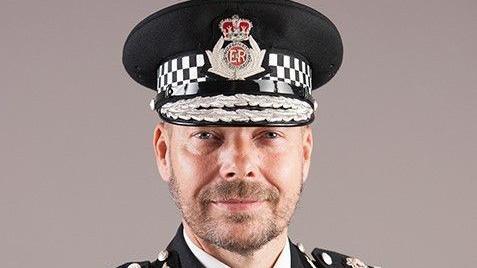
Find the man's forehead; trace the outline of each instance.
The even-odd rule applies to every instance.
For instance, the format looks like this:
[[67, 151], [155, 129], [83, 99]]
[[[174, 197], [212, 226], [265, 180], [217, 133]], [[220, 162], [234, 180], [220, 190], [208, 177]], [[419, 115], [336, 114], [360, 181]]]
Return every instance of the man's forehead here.
[[169, 133], [173, 131], [178, 132], [190, 132], [200, 130], [205, 130], [223, 132], [233, 133], [242, 132], [254, 132], [258, 130], [278, 130], [290, 133], [299, 131], [303, 133], [307, 129], [311, 129], [310, 125], [298, 126], [198, 126], [190, 125], [192, 126], [172, 124], [167, 122], [162, 122]]

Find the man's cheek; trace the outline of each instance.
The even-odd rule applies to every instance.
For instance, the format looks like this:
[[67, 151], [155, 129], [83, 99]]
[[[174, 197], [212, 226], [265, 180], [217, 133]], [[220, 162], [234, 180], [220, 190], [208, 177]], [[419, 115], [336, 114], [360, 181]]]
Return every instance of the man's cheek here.
[[280, 192], [288, 192], [293, 191], [298, 188], [302, 180], [302, 175], [301, 169], [295, 168], [290, 168], [290, 166], [296, 166], [292, 163], [275, 168], [272, 177], [275, 183], [279, 188]]
[[275, 155], [266, 158], [266, 160], [261, 163], [263, 168], [269, 172], [279, 177], [287, 177], [291, 174], [295, 173], [299, 169], [301, 169], [302, 163], [295, 158], [292, 158], [288, 155], [279, 154], [281, 155]]
[[188, 152], [180, 151], [174, 154], [173, 161], [176, 169], [180, 169], [185, 175], [190, 176], [194, 174], [202, 174], [207, 171], [210, 167], [212, 163], [216, 163], [218, 161], [214, 161], [209, 157], [199, 157], [192, 154]]
[[201, 169], [206, 169], [208, 165], [209, 166], [214, 163], [217, 163], [217, 158], [216, 154], [199, 154], [195, 151], [191, 151], [189, 147], [185, 145], [182, 149], [177, 152], [177, 156], [178, 160], [182, 162], [184, 165], [192, 168]]

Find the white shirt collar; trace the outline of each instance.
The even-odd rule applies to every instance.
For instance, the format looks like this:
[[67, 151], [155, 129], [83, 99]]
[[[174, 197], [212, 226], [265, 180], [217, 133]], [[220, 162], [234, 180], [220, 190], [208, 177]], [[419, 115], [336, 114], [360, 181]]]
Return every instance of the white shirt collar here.
[[[201, 263], [203, 265], [207, 268], [230, 268], [230, 267], [221, 262], [195, 245], [188, 236], [184, 228], [183, 235], [187, 245], [190, 249], [194, 255]], [[291, 268], [291, 258], [289, 240], [286, 238], [286, 242], [282, 251], [273, 268]]]

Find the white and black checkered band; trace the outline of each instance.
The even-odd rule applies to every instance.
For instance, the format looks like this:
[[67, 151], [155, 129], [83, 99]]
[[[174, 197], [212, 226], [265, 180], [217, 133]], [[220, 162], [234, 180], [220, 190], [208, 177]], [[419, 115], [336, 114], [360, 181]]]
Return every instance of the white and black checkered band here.
[[[165, 91], [167, 88], [180, 86], [186, 84], [215, 80], [215, 79], [206, 75], [206, 70], [203, 70], [205, 65], [205, 59], [204, 54], [191, 55], [179, 57], [168, 61], [158, 67], [158, 75], [157, 88], [159, 93]], [[283, 82], [298, 87], [302, 88], [311, 93], [312, 87], [312, 71], [309, 64], [299, 58], [279, 53], [268, 53], [268, 67], [271, 72], [256, 80], [267, 80]]]

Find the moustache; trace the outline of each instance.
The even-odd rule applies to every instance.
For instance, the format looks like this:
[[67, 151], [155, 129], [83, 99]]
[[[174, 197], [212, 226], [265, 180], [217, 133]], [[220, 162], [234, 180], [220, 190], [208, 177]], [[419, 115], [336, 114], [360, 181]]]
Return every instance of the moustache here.
[[268, 201], [274, 203], [278, 202], [279, 196], [278, 188], [266, 186], [259, 182], [255, 181], [249, 181], [238, 179], [239, 180], [227, 181], [222, 181], [209, 187], [205, 188], [199, 193], [198, 198], [202, 204], [207, 205], [212, 202], [234, 200], [238, 199], [260, 201]]

